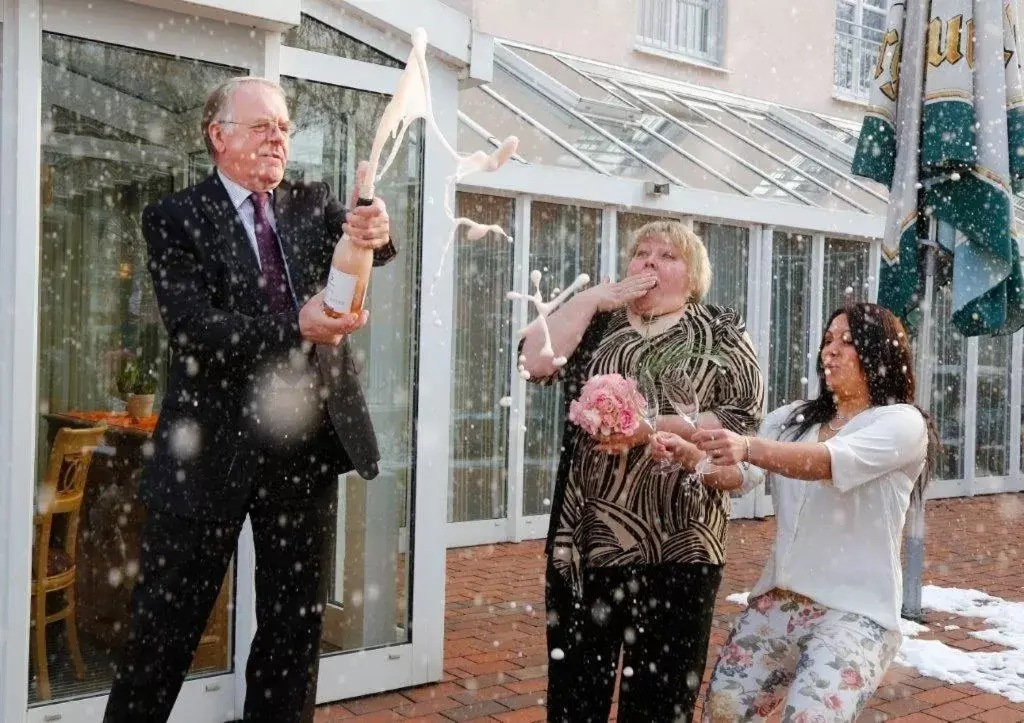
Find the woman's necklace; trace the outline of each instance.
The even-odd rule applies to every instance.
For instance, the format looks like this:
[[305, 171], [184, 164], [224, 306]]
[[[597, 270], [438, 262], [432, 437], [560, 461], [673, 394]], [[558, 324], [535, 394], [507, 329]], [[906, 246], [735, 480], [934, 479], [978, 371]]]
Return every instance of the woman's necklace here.
[[[827, 425], [829, 429], [833, 432], [837, 432], [845, 426], [845, 424], [849, 422], [849, 418], [843, 415], [837, 413], [834, 418], [828, 421]], [[834, 422], [842, 422], [838, 427], [834, 425]]]
[[[833, 432], [837, 432], [843, 428], [850, 420], [854, 416], [869, 408], [871, 404], [853, 413], [853, 414], [850, 418], [842, 414], [837, 411], [833, 419], [829, 420], [827, 424], [828, 428]], [[835, 423], [839, 423], [838, 427]]]
[[639, 319], [644, 329], [643, 337], [646, 341], [650, 341], [652, 326], [658, 321], [666, 317], [678, 314], [685, 309], [685, 306], [659, 314], [652, 314], [647, 316], [633, 312]]

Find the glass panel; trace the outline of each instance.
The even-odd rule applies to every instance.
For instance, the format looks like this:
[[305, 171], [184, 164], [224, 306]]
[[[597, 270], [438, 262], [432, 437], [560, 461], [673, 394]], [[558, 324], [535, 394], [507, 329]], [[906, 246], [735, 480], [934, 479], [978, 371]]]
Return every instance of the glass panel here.
[[517, 47], [503, 46], [509, 51], [519, 56], [581, 97], [632, 109], [630, 105], [623, 103], [620, 99], [569, 66], [556, 57], [547, 53]]
[[1009, 459], [1011, 446], [1009, 413], [1010, 409], [1010, 392], [1012, 368], [1011, 352], [1013, 336], [978, 337], [979, 351], [978, 384], [976, 407], [976, 438], [975, 477], [1000, 476], [1009, 474]]
[[[936, 480], [961, 480], [964, 474], [963, 443], [965, 430], [964, 419], [966, 380], [967, 340], [957, 332], [950, 320], [952, 308], [951, 289], [947, 286], [936, 288], [935, 313], [935, 368], [932, 386], [931, 410], [938, 429], [941, 451], [935, 467], [934, 476]], [[920, 348], [916, 344], [915, 351]]]
[[707, 249], [712, 271], [712, 285], [704, 303], [727, 307], [735, 310], [742, 318], [746, 318], [747, 306], [747, 280], [749, 249], [749, 229], [702, 222], [694, 222], [694, 231], [704, 242]]
[[[498, 401], [508, 393], [510, 373], [511, 304], [502, 292], [513, 289], [513, 245], [506, 239], [490, 233], [479, 241], [469, 241], [461, 231], [455, 249], [456, 272], [454, 366], [452, 377], [452, 480], [449, 492], [448, 520], [452, 522], [506, 517], [508, 412]], [[487, 224], [496, 224], [510, 232], [513, 227], [515, 204], [512, 199], [461, 192], [457, 194], [457, 214]]]
[[[670, 121], [659, 116], [649, 115], [643, 118], [642, 123], [633, 123], [626, 125], [606, 120], [593, 119], [596, 124], [681, 181], [687, 186], [722, 192], [735, 193], [735, 189], [698, 164], [690, 160], [644, 129], [649, 128], [713, 168], [717, 168], [716, 164], [728, 161], [728, 157], [704, 143], [700, 149], [694, 149], [695, 143], [688, 133]], [[597, 133], [580, 139], [578, 147], [610, 172], [618, 176], [647, 178], [660, 178], [659, 174]], [[710, 162], [708, 156], [719, 155], [717, 162]]]
[[[556, 287], [564, 288], [581, 273], [588, 273], [593, 280], [599, 278], [599, 268], [601, 228], [601, 210], [582, 207], [535, 202], [531, 206], [530, 269], [539, 269], [544, 273], [543, 290], [546, 295]], [[524, 459], [524, 515], [548, 514], [561, 445], [562, 430], [565, 418], [563, 393], [560, 385], [545, 387], [527, 383], [525, 420], [526, 424]]]
[[816, 341], [813, 349], [809, 337], [811, 289], [811, 254], [812, 238], [808, 236], [777, 231], [773, 237], [772, 272], [772, 299], [769, 374], [767, 385], [768, 411], [773, 410], [790, 402], [805, 399], [807, 390], [808, 355], [817, 351]]
[[[799, 172], [735, 139], [730, 148], [745, 158], [752, 161], [788, 188], [794, 190], [824, 207], [850, 211], [860, 210], [835, 194], [840, 194], [878, 214], [885, 214], [885, 202], [852, 184], [848, 179], [822, 166], [809, 152], [799, 152], [772, 136], [778, 136], [791, 143], [793, 139], [774, 132], [764, 117], [756, 117], [746, 121], [728, 113], [706, 111], [720, 122], [755, 143], [757, 147], [769, 151], [796, 168]], [[781, 192], [778, 188], [762, 181], [754, 191], [755, 195], [778, 196]], [[829, 165], [852, 178], [852, 173], [848, 163], [835, 162]], [[802, 143], [795, 148], [805, 149], [808, 144]]]
[[[46, 464], [59, 428], [109, 425], [105, 440], [93, 456], [80, 507], [72, 514], [54, 514], [50, 540], [35, 539], [34, 544], [69, 550], [75, 566], [76, 625], [85, 671], [81, 680], [75, 674], [64, 624], [47, 625], [47, 650], [50, 696], [43, 701], [33, 670], [29, 691], [30, 706], [108, 691], [126, 634], [131, 592], [138, 573], [138, 550], [145, 511], [136, 502], [144, 451], [155, 424], [166, 382], [168, 345], [153, 291], [140, 224], [140, 212], [147, 205], [205, 177], [210, 168], [197, 121], [207, 93], [221, 81], [243, 74], [242, 70], [46, 33], [42, 34], [42, 104], [40, 286], [38, 394], [40, 412], [39, 483], [44, 486]], [[193, 674], [230, 670], [232, 584], [223, 586], [191, 668]], [[157, 374], [153, 413], [129, 416], [117, 382], [128, 359]], [[64, 606], [63, 592], [49, 593], [50, 613]], [[66, 536], [78, 514], [77, 546]]]
[[[536, 90], [523, 83], [497, 64], [494, 69], [494, 80], [489, 86], [522, 111], [613, 174], [628, 175], [662, 181], [667, 180], [624, 151], [603, 135]], [[461, 109], [496, 134], [502, 135], [502, 131], [486, 117], [476, 113], [460, 101]], [[629, 135], [620, 124], [617, 130], [611, 131], [614, 136], [627, 140]], [[525, 150], [524, 157], [533, 162], [528, 144], [522, 139]], [[522, 124], [516, 121], [516, 128], [523, 128]]]
[[822, 311], [822, 323], [825, 324], [833, 311], [843, 306], [845, 302], [869, 301], [870, 246], [867, 242], [827, 238], [825, 242], [824, 265], [824, 293]]
[[[459, 92], [459, 109], [498, 138], [504, 138], [510, 135], [516, 135], [520, 140], [518, 153], [530, 163], [576, 168], [587, 168], [582, 162], [539, 130], [519, 118], [510, 110], [477, 88], [470, 88]], [[475, 145], [462, 146], [468, 135], [460, 127], [459, 137], [459, 152], [471, 152], [478, 149]], [[533, 117], [539, 122], [545, 122], [543, 118]], [[523, 112], [533, 112], [522, 107]]]
[[331, 55], [394, 68], [405, 68], [405, 62], [393, 58], [372, 47], [309, 15], [302, 13], [300, 25], [292, 28], [282, 35], [282, 45], [309, 51]]
[[[380, 476], [369, 483], [354, 473], [347, 474], [339, 490], [337, 533], [321, 649], [324, 654], [408, 641], [410, 637], [409, 599], [411, 550], [403, 549], [412, 518], [413, 460], [417, 363], [415, 353], [417, 322], [419, 315], [419, 269], [422, 196], [423, 126], [420, 120], [410, 130], [390, 171], [376, 186], [376, 193], [386, 201], [399, 254], [393, 262], [374, 270], [369, 292], [373, 323], [352, 338], [356, 359], [365, 359], [364, 391], [381, 449]], [[373, 134], [389, 96], [290, 78], [282, 79], [296, 129], [287, 173], [291, 179], [326, 180], [343, 200], [350, 196], [357, 159], [368, 158]]]

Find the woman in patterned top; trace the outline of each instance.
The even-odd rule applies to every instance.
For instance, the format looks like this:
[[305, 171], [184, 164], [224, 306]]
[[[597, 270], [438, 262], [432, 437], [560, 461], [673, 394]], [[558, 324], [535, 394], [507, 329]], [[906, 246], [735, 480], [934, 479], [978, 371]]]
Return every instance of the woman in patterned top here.
[[[633, 437], [598, 441], [567, 422], [554, 492], [548, 542], [547, 590], [549, 666], [548, 711], [550, 721], [607, 721], [620, 653], [624, 654], [618, 718], [623, 721], [666, 721], [691, 717], [705, 663], [714, 602], [724, 562], [730, 488], [743, 483], [737, 471], [712, 469], [701, 481], [690, 473], [703, 456], [692, 444], [682, 471], [662, 476], [655, 471], [649, 443], [655, 431], [644, 425]], [[640, 228], [634, 237], [627, 277], [619, 283], [605, 283], [578, 294], [548, 320], [554, 352], [568, 358], [561, 369], [542, 353], [543, 333], [534, 327], [523, 340], [522, 363], [533, 381], [565, 383], [566, 410], [590, 376], [615, 372], [634, 379], [658, 360], [662, 371], [683, 371], [691, 378], [705, 413], [698, 424], [748, 434], [757, 429], [762, 405], [762, 381], [754, 351], [735, 311], [699, 303], [711, 286], [711, 269], [703, 242], [678, 222], [657, 221]], [[686, 439], [696, 431], [681, 417], [659, 416], [657, 427]], [[662, 397], [659, 409], [670, 409]]]

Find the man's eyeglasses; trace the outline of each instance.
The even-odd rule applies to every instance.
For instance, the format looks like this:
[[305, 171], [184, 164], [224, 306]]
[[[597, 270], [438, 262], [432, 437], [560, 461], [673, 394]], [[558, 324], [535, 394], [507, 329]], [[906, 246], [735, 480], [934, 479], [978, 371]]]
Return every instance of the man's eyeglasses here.
[[218, 123], [225, 124], [240, 125], [246, 127], [252, 132], [258, 135], [265, 136], [269, 136], [274, 128], [278, 129], [285, 137], [290, 137], [294, 134], [295, 130], [294, 126], [289, 121], [280, 121], [262, 120], [250, 123], [244, 123], [227, 120], [219, 120]]

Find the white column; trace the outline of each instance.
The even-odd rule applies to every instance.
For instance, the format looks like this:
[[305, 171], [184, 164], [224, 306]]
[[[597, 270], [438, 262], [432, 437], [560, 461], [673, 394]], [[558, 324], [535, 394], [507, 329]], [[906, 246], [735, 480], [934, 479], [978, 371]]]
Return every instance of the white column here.
[[[451, 230], [440, 199], [431, 204], [424, 197], [423, 210], [419, 367], [417, 388], [418, 406], [413, 509], [415, 516], [414, 532], [413, 619], [416, 630], [415, 677], [420, 680], [439, 680], [443, 673], [444, 599], [446, 502], [450, 480], [451, 434], [451, 397], [449, 380], [453, 363], [455, 274], [452, 249], [448, 251], [437, 278], [438, 263]], [[437, 60], [429, 60], [433, 108], [440, 130], [449, 139], [457, 136], [458, 87], [455, 75]], [[445, 187], [445, 179], [452, 171], [453, 161], [432, 134], [426, 133], [424, 164], [424, 187], [429, 195]], [[433, 285], [435, 293], [427, 293]]]
[[617, 231], [617, 206], [606, 205], [602, 210], [601, 244], [600, 253], [600, 273], [601, 279], [592, 280], [592, 283], [598, 283], [605, 278], [616, 280], [618, 272], [617, 266], [618, 258]]
[[0, 721], [24, 720], [28, 696], [30, 551], [32, 547], [36, 449], [39, 259], [41, 100], [41, 10], [38, 0], [5, 0], [3, 29], [2, 112], [0, 116], [0, 264], [0, 512], [6, 519], [0, 530], [0, 577], [4, 582], [0, 608]]
[[869, 281], [869, 302], [877, 303], [879, 287], [879, 281], [881, 262], [881, 241], [876, 239], [870, 242]]
[[1009, 436], [1010, 434], [1008, 484], [1005, 491], [1024, 491], [1024, 477], [1021, 473], [1021, 436], [1022, 428], [1021, 415], [1022, 393], [1022, 367], [1024, 367], [1024, 349], [1022, 343], [1024, 332], [1019, 331], [1013, 335], [1011, 342], [1011, 370]]
[[[772, 313], [773, 250], [774, 226], [761, 226], [758, 260], [759, 278], [757, 286], [758, 318], [757, 334], [754, 338], [757, 345], [758, 358], [767, 391], [767, 384], [771, 374], [770, 357], [771, 329]], [[764, 486], [759, 486], [755, 500], [754, 513], [756, 517], [763, 517], [773, 514], [772, 498], [766, 492]], [[772, 411], [766, 408], [766, 412]]]
[[975, 493], [975, 469], [977, 441], [977, 404], [979, 357], [979, 342], [977, 337], [968, 338], [967, 347], [967, 364], [965, 384], [964, 407], [964, 484], [965, 494], [972, 497]]
[[818, 346], [823, 334], [824, 296], [824, 272], [825, 238], [823, 234], [816, 234], [813, 238], [812, 244], [811, 267], [811, 297], [808, 342], [807, 357], [805, 367], [805, 374], [807, 381], [805, 388], [805, 399], [815, 398], [819, 392], [819, 383], [816, 370], [816, 355]]
[[[507, 517], [506, 539], [516, 541], [523, 539], [525, 531], [520, 528], [524, 518], [524, 479], [526, 382], [518, 373], [518, 331], [526, 326], [528, 319], [528, 310], [526, 304], [518, 303], [513, 305], [510, 343], [512, 352], [510, 356], [510, 397], [508, 434]], [[529, 269], [531, 217], [532, 202], [530, 196], [522, 195], [516, 199], [513, 271], [513, 289], [522, 292], [529, 292]]]

